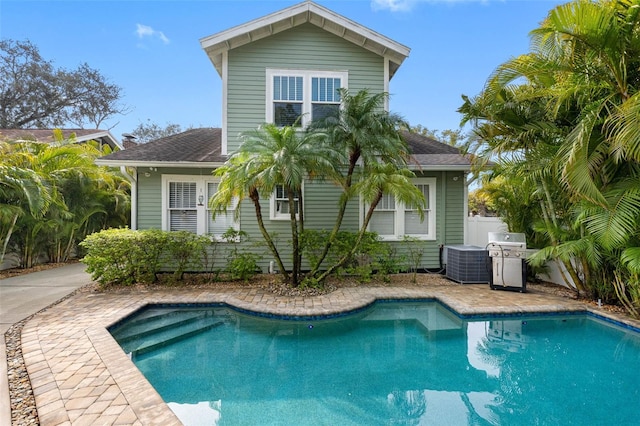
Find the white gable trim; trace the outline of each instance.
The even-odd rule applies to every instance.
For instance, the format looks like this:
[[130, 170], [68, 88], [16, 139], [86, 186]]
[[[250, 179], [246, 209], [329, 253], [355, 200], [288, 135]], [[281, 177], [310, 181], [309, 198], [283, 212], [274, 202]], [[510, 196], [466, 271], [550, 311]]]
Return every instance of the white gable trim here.
[[207, 53], [219, 74], [222, 76], [223, 53], [232, 49], [292, 28], [306, 23], [310, 23], [381, 56], [389, 58], [393, 64], [390, 74], [390, 78], [396, 70], [411, 52], [409, 48], [393, 40], [317, 4], [310, 1], [301, 3], [204, 38], [200, 39], [201, 46]]

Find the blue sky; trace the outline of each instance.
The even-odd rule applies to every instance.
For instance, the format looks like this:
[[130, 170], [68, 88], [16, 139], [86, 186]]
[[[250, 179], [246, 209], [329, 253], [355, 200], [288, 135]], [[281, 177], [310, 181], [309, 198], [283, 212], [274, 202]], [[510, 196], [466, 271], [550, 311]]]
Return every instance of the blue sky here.
[[[97, 69], [112, 82], [124, 88], [123, 102], [132, 110], [126, 115], [113, 118], [105, 124], [117, 138], [148, 120], [163, 125], [177, 123], [183, 126], [221, 126], [221, 80], [200, 45], [199, 39], [295, 4], [300, 1], [203, 0], [172, 1], [117, 0], [105, 1], [30, 1], [0, 0], [0, 37], [19, 40], [28, 39], [39, 47], [41, 54], [59, 67], [74, 68], [84, 62]], [[461, 104], [461, 94], [473, 96], [479, 93], [489, 75], [500, 63], [529, 50], [528, 32], [537, 27], [551, 9], [565, 1], [537, 0], [317, 0], [320, 4], [411, 48], [411, 53], [390, 83], [391, 110], [402, 115], [413, 125], [419, 124], [434, 130], [457, 129], [461, 118], [456, 110]]]

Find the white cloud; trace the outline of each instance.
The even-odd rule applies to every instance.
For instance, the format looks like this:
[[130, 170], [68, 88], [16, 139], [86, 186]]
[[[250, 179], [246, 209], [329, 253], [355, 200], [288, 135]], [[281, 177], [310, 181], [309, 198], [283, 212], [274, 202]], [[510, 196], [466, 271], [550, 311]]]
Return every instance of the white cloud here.
[[[487, 3], [492, 0], [371, 0], [371, 5], [374, 10], [388, 10], [392, 12], [406, 12], [411, 11], [416, 4], [423, 3], [439, 3], [450, 4], [474, 2], [483, 3]], [[505, 0], [497, 0], [500, 1], [507, 1]]]
[[149, 26], [138, 23], [136, 31], [138, 38], [142, 39], [146, 37], [156, 37], [160, 39], [164, 44], [169, 44], [170, 41], [165, 35], [162, 31], [158, 31]]
[[384, 10], [388, 9], [392, 12], [405, 12], [410, 10], [416, 2], [416, 0], [372, 0], [372, 6], [374, 10]]

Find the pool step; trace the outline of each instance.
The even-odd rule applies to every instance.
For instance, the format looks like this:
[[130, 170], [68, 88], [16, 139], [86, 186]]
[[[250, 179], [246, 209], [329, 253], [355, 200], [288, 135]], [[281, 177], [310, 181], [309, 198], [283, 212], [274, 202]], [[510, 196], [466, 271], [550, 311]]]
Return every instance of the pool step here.
[[213, 328], [224, 324], [226, 322], [218, 318], [204, 316], [193, 321], [189, 321], [185, 324], [177, 325], [170, 327], [163, 327], [152, 332], [145, 332], [144, 335], [124, 343], [120, 342], [121, 347], [128, 353], [130, 353], [134, 356], [144, 354], [207, 331]]
[[161, 332], [165, 330], [189, 324], [197, 321], [207, 316], [205, 312], [196, 312], [192, 313], [178, 312], [177, 314], [169, 313], [169, 314], [150, 316], [136, 320], [128, 324], [124, 327], [113, 332], [115, 338], [121, 345], [131, 341], [135, 340]]

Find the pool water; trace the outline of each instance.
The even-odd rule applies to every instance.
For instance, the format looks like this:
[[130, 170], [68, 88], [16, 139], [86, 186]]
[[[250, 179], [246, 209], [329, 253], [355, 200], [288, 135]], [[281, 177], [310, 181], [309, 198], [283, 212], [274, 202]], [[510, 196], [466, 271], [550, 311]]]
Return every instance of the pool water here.
[[147, 309], [110, 331], [153, 386], [185, 425], [479, 425], [638, 424], [640, 412], [640, 334], [583, 315], [482, 320], [463, 320], [436, 302], [379, 303], [353, 315], [323, 320], [279, 320], [244, 314], [228, 307]]

